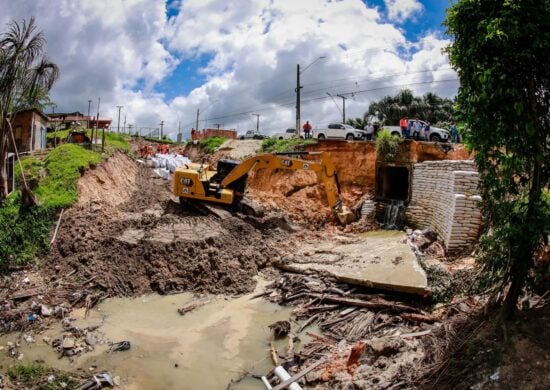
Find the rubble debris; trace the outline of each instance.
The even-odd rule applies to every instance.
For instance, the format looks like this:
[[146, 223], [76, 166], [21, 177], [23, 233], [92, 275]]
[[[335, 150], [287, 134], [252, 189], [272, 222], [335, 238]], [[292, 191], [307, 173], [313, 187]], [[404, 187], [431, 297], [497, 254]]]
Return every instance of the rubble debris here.
[[288, 335], [290, 331], [291, 327], [291, 325], [289, 321], [284, 320], [282, 321], [277, 321], [268, 327], [272, 330], [275, 337], [278, 338], [284, 337]]
[[[317, 360], [322, 356], [326, 358], [325, 362], [307, 374], [305, 380], [309, 384], [326, 382], [343, 386], [348, 382], [360, 388], [386, 388], [395, 385], [405, 387], [412, 382], [414, 367], [420, 363], [426, 353], [422, 347], [423, 339], [429, 336], [433, 329], [438, 329], [440, 316], [444, 312], [430, 313], [425, 310], [425, 303], [420, 300], [404, 302], [395, 296], [377, 293], [341, 282], [329, 276], [293, 274], [285, 274], [265, 289], [271, 293], [266, 295], [266, 299], [285, 305], [294, 305], [293, 315], [297, 321], [302, 321], [298, 331], [315, 324], [323, 332], [323, 336], [309, 332], [305, 333], [312, 339], [291, 357], [286, 358], [287, 371], [293, 373]], [[408, 372], [411, 374], [403, 376], [402, 372]]]

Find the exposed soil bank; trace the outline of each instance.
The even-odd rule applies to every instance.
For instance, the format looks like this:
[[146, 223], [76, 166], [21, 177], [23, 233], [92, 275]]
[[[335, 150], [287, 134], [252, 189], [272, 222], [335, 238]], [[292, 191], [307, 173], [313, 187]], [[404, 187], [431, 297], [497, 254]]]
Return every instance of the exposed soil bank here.
[[78, 206], [84, 206], [94, 202], [100, 202], [112, 206], [117, 206], [127, 201], [132, 193], [136, 190], [136, 178], [138, 174], [138, 167], [130, 157], [120, 152], [117, 152], [105, 162], [97, 166], [92, 167], [78, 180], [77, 187], [79, 195]]
[[[274, 210], [279, 209], [284, 211], [291, 217], [308, 225], [319, 226], [326, 222], [331, 216], [323, 186], [313, 172], [303, 171], [268, 170], [259, 170], [250, 174], [249, 185], [249, 191], [251, 195], [261, 201], [267, 209]], [[334, 141], [321, 141], [316, 144], [306, 146], [306, 151], [322, 151], [327, 152], [336, 168], [344, 202], [351, 207], [355, 207], [362, 196], [366, 195], [374, 195], [376, 187], [376, 167], [378, 162], [374, 142]], [[402, 143], [402, 151], [396, 161], [403, 163], [413, 163], [431, 160], [462, 160], [470, 158], [469, 154], [462, 145], [443, 145], [434, 143], [407, 140]], [[453, 147], [445, 152], [444, 146]]]

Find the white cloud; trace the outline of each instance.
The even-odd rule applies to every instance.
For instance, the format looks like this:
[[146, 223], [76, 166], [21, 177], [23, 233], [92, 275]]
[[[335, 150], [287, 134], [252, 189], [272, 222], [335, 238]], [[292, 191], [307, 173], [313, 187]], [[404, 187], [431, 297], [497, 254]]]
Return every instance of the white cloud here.
[[[303, 69], [320, 56], [326, 56], [302, 73], [302, 118], [319, 126], [342, 118], [339, 110], [326, 94], [357, 92], [346, 101], [347, 116], [362, 116], [370, 101], [408, 86], [420, 93], [429, 90], [447, 96], [456, 94], [456, 85], [442, 81], [455, 76], [441, 50], [448, 42], [430, 33], [417, 42], [408, 42], [399, 27], [384, 21], [378, 9], [369, 7], [359, 0], [337, 1], [313, 0], [294, 1], [276, 0], [225, 1], [186, 0], [171, 3], [170, 7], [179, 7], [178, 15], [167, 20], [164, 0], [132, 0], [115, 2], [106, 0], [20, 1], [0, 0], [0, 32], [9, 20], [35, 15], [47, 39], [47, 53], [61, 68], [61, 78], [50, 94], [61, 110], [87, 112], [87, 99], [94, 99], [91, 112], [95, 112], [96, 98], [101, 95], [101, 113], [117, 119], [116, 105], [121, 104], [128, 123], [145, 127], [156, 127], [163, 119], [166, 131], [174, 135], [180, 122], [187, 134], [195, 121], [197, 107], [201, 112], [201, 126], [217, 123], [243, 131], [255, 126], [253, 113], [260, 113], [261, 128], [268, 133], [294, 126], [296, 64], [300, 63]], [[155, 84], [163, 81], [175, 69], [178, 62], [205, 55], [211, 60], [199, 71], [207, 80], [192, 91], [169, 100], [154, 91]]]
[[423, 10], [423, 5], [417, 0], [384, 0], [387, 10], [388, 19], [397, 23], [402, 23], [406, 20]]

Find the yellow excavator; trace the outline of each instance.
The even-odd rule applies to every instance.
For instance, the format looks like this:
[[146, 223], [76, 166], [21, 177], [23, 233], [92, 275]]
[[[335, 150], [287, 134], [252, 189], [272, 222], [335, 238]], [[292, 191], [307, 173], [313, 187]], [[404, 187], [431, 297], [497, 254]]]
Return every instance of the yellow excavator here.
[[[329, 205], [342, 225], [355, 221], [355, 214], [341, 202], [340, 195], [340, 188], [335, 167], [327, 154], [323, 152], [289, 152], [287, 153], [259, 154], [248, 158], [241, 162], [232, 160], [220, 159], [215, 170], [211, 165], [194, 163], [185, 165], [177, 168], [173, 176], [173, 194], [180, 199], [181, 204], [187, 201], [196, 202], [210, 202], [238, 208], [243, 200], [249, 172], [255, 169], [267, 168], [272, 169], [301, 170], [310, 170], [316, 172], [319, 178], [323, 181]], [[291, 156], [315, 156], [316, 160], [307, 160]]]

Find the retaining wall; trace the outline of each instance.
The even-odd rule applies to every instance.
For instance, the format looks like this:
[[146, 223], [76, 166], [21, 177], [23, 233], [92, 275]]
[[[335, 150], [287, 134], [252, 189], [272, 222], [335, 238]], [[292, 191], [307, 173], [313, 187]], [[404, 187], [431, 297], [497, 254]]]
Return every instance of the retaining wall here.
[[445, 244], [448, 252], [454, 252], [470, 248], [477, 240], [479, 233], [481, 221], [481, 214], [477, 204], [481, 199], [477, 189], [479, 181], [477, 170], [473, 161], [466, 160], [448, 161], [429, 161], [413, 164], [411, 198], [406, 211], [406, 219], [412, 224], [422, 229], [428, 228], [437, 232]]

